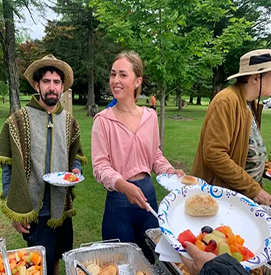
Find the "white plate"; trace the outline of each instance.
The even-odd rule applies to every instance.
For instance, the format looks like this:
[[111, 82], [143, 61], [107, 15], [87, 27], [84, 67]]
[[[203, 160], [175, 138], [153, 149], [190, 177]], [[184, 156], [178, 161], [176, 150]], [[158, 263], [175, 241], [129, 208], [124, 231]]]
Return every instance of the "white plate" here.
[[[188, 186], [182, 183], [181, 182], [182, 177], [179, 177], [175, 174], [161, 174], [156, 177], [157, 182], [164, 188], [169, 191], [176, 190], [174, 189], [179, 189], [182, 187]], [[197, 183], [200, 184], [205, 184], [207, 183], [203, 180], [199, 178], [195, 177], [197, 179]]]
[[43, 176], [43, 180], [53, 185], [57, 186], [68, 187], [73, 186], [80, 182], [84, 180], [84, 177], [81, 175], [76, 175], [79, 179], [79, 180], [75, 182], [71, 182], [67, 180], [64, 180], [65, 173], [66, 174], [74, 174], [70, 172], [53, 172], [51, 173], [46, 174]]
[[[222, 225], [230, 226], [234, 234], [239, 234], [245, 241], [244, 245], [254, 253], [255, 257], [247, 261], [240, 262], [248, 270], [259, 267], [267, 263], [271, 258], [271, 218], [263, 208], [248, 198], [234, 191], [219, 187], [204, 184], [200, 185], [188, 186], [174, 190], [165, 197], [160, 204], [158, 213], [159, 225], [164, 235], [173, 248], [181, 254], [188, 256], [185, 250], [177, 239], [179, 234], [188, 228], [197, 236], [203, 226], [207, 225], [215, 228]], [[200, 193], [207, 193], [217, 200], [219, 207], [219, 211], [215, 216], [203, 217], [193, 217], [186, 214], [184, 206], [187, 198]]]

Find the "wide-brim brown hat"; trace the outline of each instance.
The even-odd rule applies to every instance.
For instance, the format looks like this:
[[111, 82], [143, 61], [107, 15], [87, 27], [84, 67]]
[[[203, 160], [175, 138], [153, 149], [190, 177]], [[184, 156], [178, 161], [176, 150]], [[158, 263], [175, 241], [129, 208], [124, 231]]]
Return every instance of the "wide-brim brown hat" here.
[[254, 50], [247, 53], [243, 55], [240, 59], [239, 72], [227, 78], [227, 80], [241, 76], [251, 75], [256, 74], [260, 74], [266, 72], [271, 71], [271, 49], [260, 49], [258, 50]]
[[33, 88], [35, 89], [33, 76], [36, 71], [43, 67], [52, 66], [60, 70], [64, 73], [64, 92], [66, 91], [72, 86], [74, 79], [73, 71], [71, 67], [65, 62], [56, 58], [51, 54], [49, 54], [40, 59], [35, 61], [29, 65], [24, 74], [25, 77]]

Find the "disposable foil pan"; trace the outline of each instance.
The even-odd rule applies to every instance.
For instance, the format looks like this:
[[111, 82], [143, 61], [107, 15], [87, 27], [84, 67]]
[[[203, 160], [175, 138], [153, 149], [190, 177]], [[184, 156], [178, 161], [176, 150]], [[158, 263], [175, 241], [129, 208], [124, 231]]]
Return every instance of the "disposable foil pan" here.
[[37, 252], [42, 258], [42, 267], [41, 272], [42, 270], [42, 275], [47, 275], [46, 258], [46, 250], [44, 246], [33, 246], [31, 247], [21, 248], [13, 250], [9, 250], [7, 251], [7, 255], [14, 253], [14, 252], [25, 251], [29, 253], [30, 252]]
[[[159, 236], [163, 235], [162, 234], [160, 228], [153, 228], [155, 229], [150, 229], [146, 230], [145, 234], [148, 239], [151, 243], [151, 247], [150, 248], [154, 251], [157, 244], [159, 240]], [[177, 265], [173, 262], [165, 262], [167, 263], [162, 262], [163, 264], [161, 267], [163, 268], [165, 264], [166, 269], [168, 269], [164, 272], [171, 274], [184, 275], [184, 274]], [[148, 242], [147, 243], [148, 245]]]
[[103, 246], [102, 244], [96, 245], [95, 244], [89, 247], [81, 247], [67, 252], [63, 254], [63, 258], [65, 262], [66, 271], [66, 275], [76, 275], [76, 270], [74, 264], [75, 259], [85, 266], [92, 263], [99, 265], [101, 268], [107, 264], [114, 263], [118, 265], [120, 275], [134, 275], [138, 271], [142, 271], [144, 274], [149, 275], [155, 274], [152, 269], [152, 267], [145, 257], [140, 249], [133, 245], [129, 244], [121, 243], [122, 244], [115, 243], [111, 244], [107, 243]]

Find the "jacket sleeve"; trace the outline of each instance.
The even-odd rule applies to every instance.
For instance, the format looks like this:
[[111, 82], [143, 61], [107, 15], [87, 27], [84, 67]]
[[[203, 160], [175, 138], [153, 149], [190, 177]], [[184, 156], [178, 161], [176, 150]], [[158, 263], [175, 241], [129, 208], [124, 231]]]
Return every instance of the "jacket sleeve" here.
[[115, 184], [118, 179], [122, 179], [122, 176], [116, 171], [112, 168], [110, 160], [109, 151], [108, 145], [106, 141], [106, 135], [100, 117], [96, 117], [93, 122], [91, 140], [91, 145], [92, 165], [94, 178], [100, 183], [102, 183], [107, 190], [111, 191], [115, 190]]
[[3, 194], [6, 199], [7, 196], [9, 191], [10, 183], [11, 178], [12, 166], [7, 164], [4, 164], [2, 168], [2, 184]]
[[229, 254], [226, 253], [221, 255], [214, 258], [213, 260], [206, 262], [201, 270], [200, 275], [226, 275], [224, 274], [231, 275], [249, 275], [250, 273], [246, 270], [243, 267], [238, 261], [229, 255]]
[[232, 159], [229, 154], [232, 138], [235, 132], [236, 122], [236, 110], [231, 101], [225, 100], [221, 100], [216, 102], [209, 116], [203, 144], [203, 157], [206, 164], [213, 172], [230, 186], [230, 189], [236, 190], [245, 195], [251, 198], [257, 196], [261, 189], [260, 185], [240, 166]]

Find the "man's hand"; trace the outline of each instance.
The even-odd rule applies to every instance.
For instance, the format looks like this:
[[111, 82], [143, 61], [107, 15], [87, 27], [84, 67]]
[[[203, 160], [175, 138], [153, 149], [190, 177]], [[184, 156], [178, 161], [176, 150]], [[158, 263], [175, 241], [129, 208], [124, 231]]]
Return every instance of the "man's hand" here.
[[191, 260], [181, 255], [181, 258], [188, 270], [191, 275], [195, 275], [199, 274], [204, 264], [209, 261], [215, 258], [216, 256], [215, 254], [208, 252], [203, 251], [198, 249], [195, 245], [189, 242], [183, 242], [185, 243], [184, 247], [189, 255], [194, 259], [192, 260]]
[[81, 175], [81, 171], [77, 168], [74, 168], [72, 171], [72, 173]]
[[264, 190], [262, 189], [257, 196], [252, 199], [259, 204], [270, 206], [271, 206], [271, 195]]
[[30, 224], [28, 223], [24, 225], [20, 224], [22, 223], [12, 222], [13, 227], [20, 233], [24, 233], [28, 234], [30, 233], [29, 228], [30, 230]]

